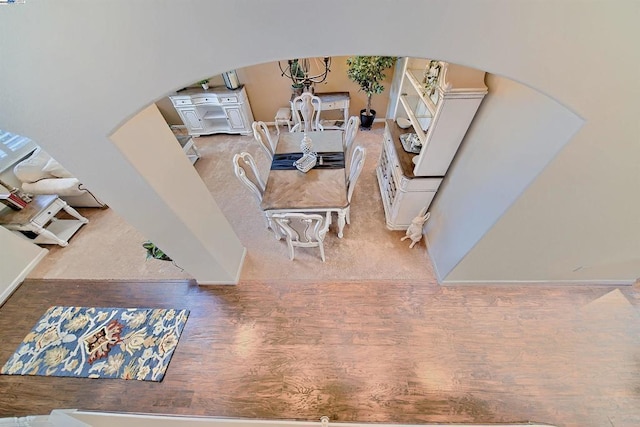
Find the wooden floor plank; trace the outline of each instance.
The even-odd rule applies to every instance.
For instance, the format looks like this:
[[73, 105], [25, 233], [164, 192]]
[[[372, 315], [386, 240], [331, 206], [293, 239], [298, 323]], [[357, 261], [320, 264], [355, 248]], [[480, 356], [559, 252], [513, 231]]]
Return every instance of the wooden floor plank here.
[[408, 282], [247, 282], [231, 287], [200, 287], [191, 282], [172, 281], [168, 283], [28, 280], [0, 307], [0, 363], [4, 363], [47, 308], [53, 305], [172, 308], [188, 308], [191, 313], [164, 379], [161, 383], [73, 378], [0, 376], [0, 417], [45, 414], [56, 408], [280, 419], [317, 420], [324, 414], [338, 421], [410, 423], [433, 422], [501, 422], [534, 421], [567, 426], [640, 426], [640, 327], [638, 289], [626, 286], [613, 295], [615, 288], [594, 286], [542, 287], [475, 286], [447, 287]]

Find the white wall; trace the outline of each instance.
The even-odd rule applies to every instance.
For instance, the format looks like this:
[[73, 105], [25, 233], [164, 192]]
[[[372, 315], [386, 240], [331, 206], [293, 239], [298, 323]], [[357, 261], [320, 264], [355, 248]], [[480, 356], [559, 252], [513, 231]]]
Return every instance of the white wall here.
[[48, 250], [40, 247], [15, 234], [3, 227], [0, 227], [0, 306], [11, 294], [28, 274], [46, 254]]
[[[571, 137], [583, 124], [582, 120], [557, 102], [519, 83], [494, 75], [488, 75], [486, 81], [489, 91], [475, 117], [456, 159], [452, 164], [431, 208], [431, 216], [426, 226], [430, 255], [438, 262], [436, 266], [439, 279], [447, 277], [447, 282], [461, 276], [458, 269], [452, 272], [458, 260], [462, 259], [497, 221]], [[501, 263], [497, 267], [489, 263], [483, 264], [485, 275], [474, 275], [472, 280], [498, 280], [518, 276], [518, 270], [513, 270]], [[497, 268], [503, 268], [502, 274], [489, 277]]]
[[[169, 198], [145, 207], [125, 201], [146, 196], [126, 184], [148, 180], [141, 167], [133, 168], [107, 137], [130, 117], [155, 100], [200, 78], [243, 66], [292, 57], [363, 54], [389, 54], [436, 58], [480, 69], [515, 80], [548, 95], [584, 119], [585, 124], [565, 148], [486, 235], [486, 224], [478, 224], [473, 234], [483, 236], [469, 255], [469, 264], [455, 274], [456, 280], [475, 280], [479, 275], [478, 262], [496, 267], [504, 255], [527, 268], [506, 270], [496, 268], [481, 276], [497, 280], [557, 280], [579, 266], [588, 266], [589, 279], [631, 279], [638, 275], [639, 199], [635, 196], [640, 178], [637, 110], [639, 57], [637, 17], [640, 13], [639, 1], [600, 2], [582, 1], [571, 2], [490, 0], [407, 0], [401, 3], [378, 0], [325, 0], [321, 8], [311, 0], [274, 0], [269, 2], [208, 0], [179, 1], [71, 0], [61, 1], [31, 0], [23, 5], [4, 6], [0, 18], [0, 127], [33, 138], [130, 222], [140, 217], [155, 218], [161, 223], [178, 221], [171, 207], [180, 198]], [[166, 251], [184, 259], [199, 250], [182, 247], [177, 236], [145, 223], [140, 230], [152, 240], [166, 242]], [[434, 237], [432, 247], [436, 266], [457, 265], [461, 254], [443, 249]], [[180, 218], [187, 234], [203, 226], [212, 236], [227, 227], [218, 223], [194, 224], [195, 218]], [[302, 16], [313, 16], [314, 22], [332, 22], [316, 28], [319, 33], [310, 40], [292, 35], [306, 34], [308, 23]], [[178, 161], [174, 170], [188, 186], [198, 184]], [[464, 206], [466, 193], [461, 191], [449, 200], [449, 206]], [[193, 210], [209, 209], [210, 200], [193, 200]], [[496, 148], [509, 141], [495, 141]], [[452, 222], [450, 229], [464, 226]]]
[[[146, 208], [161, 209], [163, 203], [171, 204], [173, 217], [140, 216], [128, 217], [131, 223], [139, 229], [153, 229], [152, 234], [157, 236], [153, 242], [172, 258], [176, 263], [196, 277], [200, 284], [215, 284], [236, 283], [244, 258], [245, 250], [236, 237], [230, 225], [218, 207], [211, 198], [209, 191], [193, 167], [155, 104], [151, 104], [131, 119], [113, 134], [111, 139], [138, 172], [146, 176], [146, 181], [137, 182], [136, 194], [146, 193], [146, 198], [130, 198], [124, 206], [117, 206], [125, 209], [131, 207], [137, 212], [144, 212]], [[202, 200], [199, 209], [192, 209], [193, 200]], [[210, 221], [219, 225], [214, 230], [206, 226]], [[174, 173], [179, 167], [183, 173]], [[149, 157], [153, 157], [153, 162], [148, 161]]]

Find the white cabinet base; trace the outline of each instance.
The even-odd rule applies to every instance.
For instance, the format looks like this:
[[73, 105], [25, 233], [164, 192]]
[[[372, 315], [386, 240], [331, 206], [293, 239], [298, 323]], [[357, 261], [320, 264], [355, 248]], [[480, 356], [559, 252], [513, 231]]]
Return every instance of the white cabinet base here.
[[214, 87], [207, 90], [197, 89], [190, 89], [182, 91], [175, 95], [169, 97], [173, 105], [191, 136], [196, 136], [223, 133], [253, 135], [251, 126], [254, 120], [244, 85], [234, 91], [223, 87]]
[[379, 186], [383, 203], [387, 228], [391, 230], [406, 230], [414, 217], [418, 215], [430, 205], [442, 181], [442, 177], [420, 177], [413, 175], [411, 158], [415, 155], [404, 152], [401, 147], [399, 135], [408, 131], [402, 130], [391, 120], [387, 120], [384, 136], [383, 146], [376, 171]]

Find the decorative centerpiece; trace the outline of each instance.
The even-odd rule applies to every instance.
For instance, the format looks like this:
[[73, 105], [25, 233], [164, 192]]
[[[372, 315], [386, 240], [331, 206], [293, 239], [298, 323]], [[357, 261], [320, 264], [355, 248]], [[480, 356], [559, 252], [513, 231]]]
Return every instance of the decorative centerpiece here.
[[305, 154], [311, 153], [313, 150], [313, 146], [312, 139], [308, 136], [306, 132], [305, 132], [302, 140], [300, 146], [302, 153]]
[[304, 154], [300, 159], [296, 160], [293, 164], [298, 170], [305, 173], [311, 170], [317, 163], [317, 152], [310, 152]]

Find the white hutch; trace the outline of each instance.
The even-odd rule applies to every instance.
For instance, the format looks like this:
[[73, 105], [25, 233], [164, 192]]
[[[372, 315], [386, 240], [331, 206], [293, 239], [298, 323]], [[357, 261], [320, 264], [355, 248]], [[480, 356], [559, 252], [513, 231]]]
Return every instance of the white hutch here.
[[245, 87], [241, 86], [237, 89], [229, 89], [224, 86], [216, 86], [206, 90], [193, 88], [180, 91], [175, 95], [169, 97], [188, 131], [189, 135], [195, 136], [224, 133], [249, 135], [253, 133], [251, 126], [254, 120]]
[[[482, 71], [444, 62], [404, 57], [398, 59], [390, 92], [390, 99], [381, 154], [376, 171], [384, 207], [387, 227], [393, 230], [407, 229], [413, 218], [428, 209], [469, 126], [479, 106], [487, 92]], [[411, 148], [403, 134], [415, 133], [419, 144]], [[405, 130], [395, 122], [399, 118], [409, 119], [411, 126]]]

